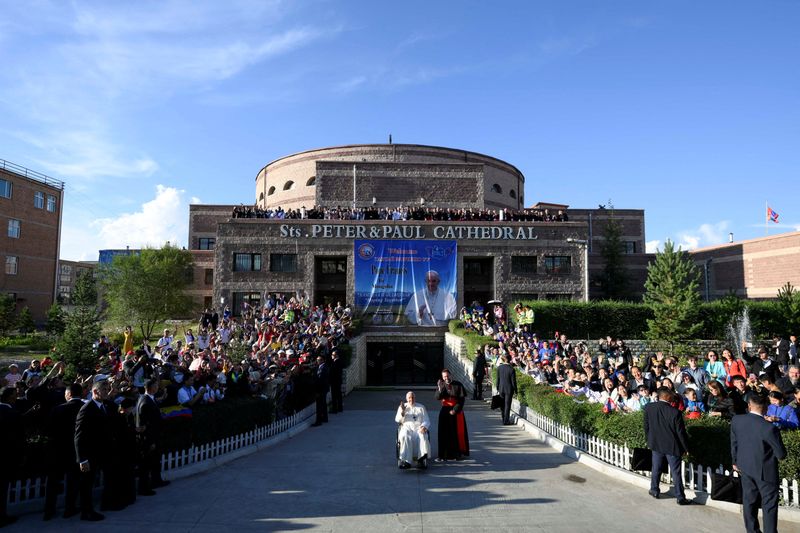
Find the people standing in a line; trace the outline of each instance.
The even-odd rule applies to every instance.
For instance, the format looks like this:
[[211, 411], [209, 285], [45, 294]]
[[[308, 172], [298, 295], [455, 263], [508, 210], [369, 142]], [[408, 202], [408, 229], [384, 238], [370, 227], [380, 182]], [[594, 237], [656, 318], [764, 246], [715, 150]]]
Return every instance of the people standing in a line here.
[[24, 452], [25, 442], [24, 430], [21, 417], [13, 406], [17, 396], [15, 387], [5, 387], [0, 390], [0, 427], [3, 433], [0, 439], [0, 527], [15, 523], [18, 518], [7, 514], [7, 502], [10, 485], [17, 473], [18, 460]]
[[502, 421], [503, 425], [511, 425], [510, 413], [513, 397], [517, 390], [516, 371], [508, 362], [508, 358], [505, 354], [500, 357], [500, 363], [497, 368], [497, 386], [498, 394], [503, 398], [502, 417]]
[[683, 418], [680, 411], [671, 405], [674, 393], [666, 387], [660, 387], [657, 391], [658, 401], [647, 404], [644, 408], [644, 429], [646, 434], [648, 446], [652, 452], [652, 465], [651, 482], [649, 494], [658, 500], [660, 493], [660, 474], [664, 459], [668, 462], [673, 482], [674, 491], [678, 505], [687, 505], [692, 503], [685, 496], [682, 477], [682, 456], [688, 452], [688, 437]]
[[460, 382], [453, 380], [449, 370], [445, 368], [442, 372], [442, 378], [438, 382], [435, 398], [440, 401], [442, 406], [440, 411], [438, 423], [438, 453], [437, 462], [445, 461], [451, 459], [460, 460], [469, 455], [469, 446], [466, 422], [463, 411], [466, 395], [464, 387]]
[[136, 425], [140, 443], [139, 485], [138, 490], [140, 495], [154, 495], [154, 489], [168, 485], [169, 481], [161, 480], [161, 436], [163, 428], [161, 413], [156, 400], [159, 388], [159, 380], [154, 377], [145, 382], [145, 393], [139, 397], [136, 408]]
[[474, 361], [472, 374], [474, 386], [472, 400], [483, 400], [483, 384], [486, 374], [486, 359], [483, 350], [479, 348], [476, 352]]
[[339, 356], [338, 350], [334, 349], [331, 353], [330, 374], [331, 404], [330, 414], [343, 412], [342, 386], [343, 380], [343, 373], [344, 369], [342, 360]]
[[61, 481], [65, 480], [64, 495], [65, 493], [64, 518], [69, 518], [78, 513], [77, 499], [80, 476], [78, 465], [75, 460], [74, 443], [77, 416], [84, 404], [82, 400], [83, 392], [81, 385], [74, 383], [68, 386], [64, 394], [65, 402], [55, 407], [49, 415], [48, 424], [49, 449], [48, 458], [49, 463], [45, 496], [44, 520], [50, 520], [55, 516], [58, 496]]
[[312, 427], [317, 427], [328, 422], [327, 399], [327, 395], [330, 388], [330, 371], [327, 364], [322, 356], [318, 356], [317, 361], [318, 366], [315, 373], [314, 383], [316, 398], [316, 419]]
[[[754, 532], [775, 533], [777, 529], [779, 486], [778, 461], [786, 457], [786, 451], [778, 428], [763, 418], [767, 408], [767, 402], [763, 397], [754, 394], [750, 396], [748, 406], [749, 413], [736, 416], [732, 419], [730, 436], [733, 467], [740, 475], [742, 487], [743, 511], [746, 530], [750, 533]], [[762, 507], [764, 526], [762, 530], [759, 526], [758, 507]]]
[[[92, 494], [96, 477], [106, 466], [109, 454], [113, 452], [112, 429], [113, 425], [111, 417], [116, 416], [116, 404], [107, 400], [110, 388], [106, 379], [93, 382], [91, 399], [84, 404], [77, 415], [74, 443], [78, 465], [81, 473], [80, 486], [81, 520], [96, 521], [103, 520], [104, 516], [93, 509]], [[108, 499], [105, 493], [102, 498]]]

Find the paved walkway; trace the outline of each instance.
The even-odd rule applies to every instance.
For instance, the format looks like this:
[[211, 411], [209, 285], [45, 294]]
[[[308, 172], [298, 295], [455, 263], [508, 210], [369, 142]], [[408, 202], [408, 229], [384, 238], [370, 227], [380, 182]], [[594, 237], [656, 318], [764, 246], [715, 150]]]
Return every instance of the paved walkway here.
[[[254, 454], [197, 476], [179, 480], [121, 512], [109, 513], [103, 523], [84, 523], [76, 518], [43, 523], [40, 515], [27, 515], [7, 531], [140, 531], [237, 531], [294, 531], [312, 529], [327, 531], [410, 531], [414, 532], [535, 531], [581, 532], [602, 531], [649, 533], [662, 532], [743, 531], [742, 519], [737, 515], [700, 506], [678, 507], [673, 499], [653, 500], [646, 492], [598, 473], [535, 443], [520, 427], [499, 425], [499, 416], [477, 401], [468, 403], [467, 418], [472, 454], [470, 460], [431, 465], [429, 471], [400, 471], [395, 467], [394, 412], [404, 393], [396, 392], [358, 392], [345, 399], [345, 413], [330, 416], [330, 424], [308, 430], [263, 452]], [[418, 400], [430, 409], [434, 429], [438, 413], [430, 391], [419, 391]]]

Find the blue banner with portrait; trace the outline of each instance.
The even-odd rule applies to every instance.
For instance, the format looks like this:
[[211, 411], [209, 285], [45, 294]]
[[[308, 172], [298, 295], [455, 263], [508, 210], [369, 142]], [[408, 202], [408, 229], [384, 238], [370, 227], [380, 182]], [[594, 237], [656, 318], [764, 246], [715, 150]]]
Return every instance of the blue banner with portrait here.
[[455, 240], [355, 240], [354, 245], [355, 307], [367, 324], [393, 326], [411, 325], [430, 326], [444, 326], [457, 315], [457, 245]]

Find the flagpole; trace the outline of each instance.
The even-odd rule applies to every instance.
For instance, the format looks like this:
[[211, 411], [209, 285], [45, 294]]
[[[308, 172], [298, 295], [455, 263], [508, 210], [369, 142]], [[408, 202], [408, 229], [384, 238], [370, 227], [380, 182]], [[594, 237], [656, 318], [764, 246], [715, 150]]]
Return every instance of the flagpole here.
[[769, 235], [768, 234], [769, 213], [768, 201], [769, 200], [765, 201], [765, 236]]

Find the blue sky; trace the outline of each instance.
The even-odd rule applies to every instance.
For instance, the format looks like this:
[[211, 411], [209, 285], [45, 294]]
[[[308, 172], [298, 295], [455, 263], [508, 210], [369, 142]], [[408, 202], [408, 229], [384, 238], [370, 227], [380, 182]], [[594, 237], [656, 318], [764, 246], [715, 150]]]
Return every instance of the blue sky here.
[[646, 209], [646, 237], [651, 248], [669, 237], [687, 248], [725, 242], [730, 231], [739, 240], [764, 235], [765, 200], [781, 215], [769, 232], [800, 230], [800, 41], [800, 1], [648, 2], [635, 1], [382, 2], [367, 1], [81, 2], [1, 0], [0, 8], [0, 157], [67, 181], [61, 258], [96, 260], [99, 248], [187, 243], [188, 203], [253, 203], [255, 174], [266, 162], [297, 151], [331, 145], [393, 141], [457, 147], [493, 155], [516, 165], [526, 176], [525, 202], [548, 201], [592, 208], [611, 200], [616, 207]]

